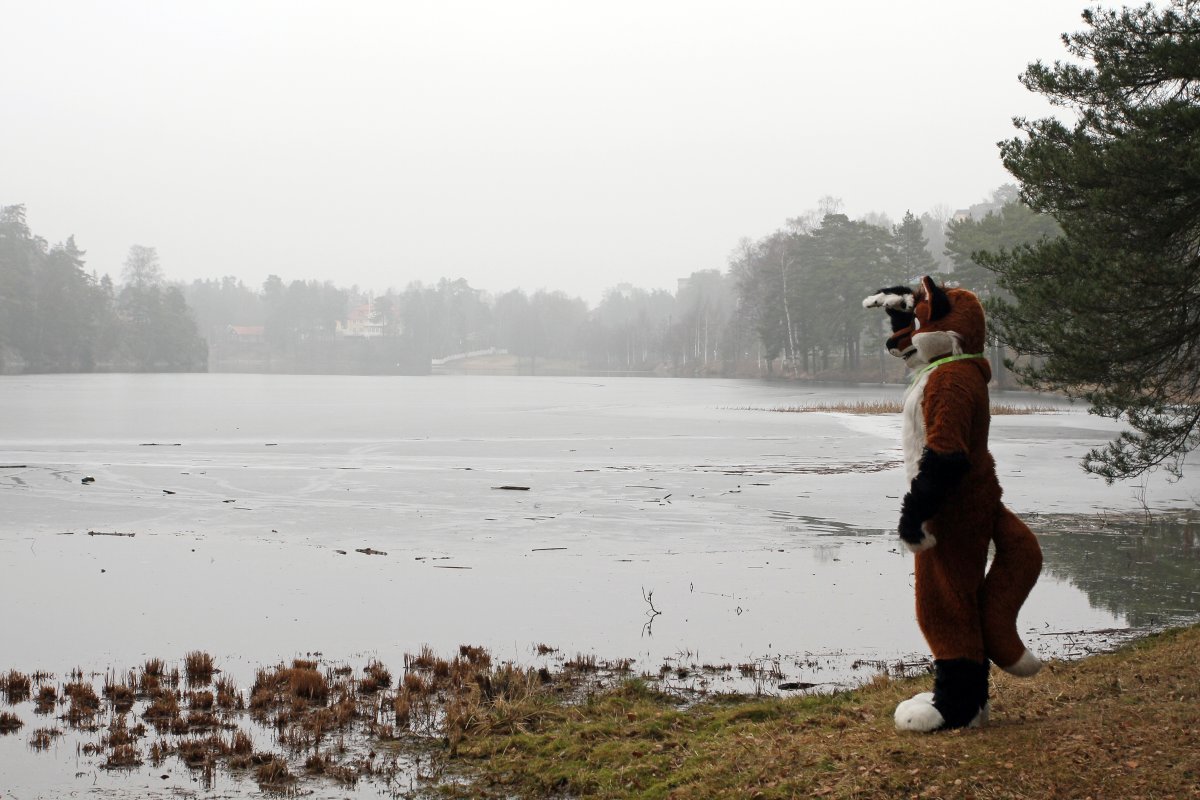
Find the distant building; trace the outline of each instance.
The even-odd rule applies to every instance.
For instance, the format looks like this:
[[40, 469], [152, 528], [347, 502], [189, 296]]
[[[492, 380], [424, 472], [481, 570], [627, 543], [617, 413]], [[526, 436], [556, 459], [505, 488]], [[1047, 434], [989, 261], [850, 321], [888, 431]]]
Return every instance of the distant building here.
[[242, 343], [261, 343], [265, 341], [265, 326], [247, 326], [229, 325], [227, 328], [227, 333], [230, 339]]
[[373, 303], [369, 302], [356, 307], [350, 311], [346, 320], [337, 322], [336, 337], [357, 337], [370, 338], [384, 336], [385, 325], [375, 320], [376, 316]]

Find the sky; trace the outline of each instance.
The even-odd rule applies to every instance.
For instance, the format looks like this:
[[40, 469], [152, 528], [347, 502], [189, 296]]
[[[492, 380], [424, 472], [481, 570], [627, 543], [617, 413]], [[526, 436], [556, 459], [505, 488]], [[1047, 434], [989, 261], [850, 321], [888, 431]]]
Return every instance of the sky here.
[[489, 292], [557, 290], [594, 302], [617, 283], [674, 291], [678, 279], [700, 269], [724, 269], [740, 239], [764, 237], [832, 195], [851, 217], [967, 207], [1011, 179], [999, 161], [997, 142], [1014, 136], [1013, 116], [1046, 117], [1051, 106], [1017, 82], [1028, 62], [1066, 58], [1060, 34], [1081, 29], [1084, 0], [785, 2], [781, 0], [548, 0], [361, 0], [350, 2], [0, 0], [7, 35], [0, 51], [0, 205], [24, 204], [32, 231], [54, 243], [74, 234], [89, 269], [118, 278], [131, 244], [156, 247], [166, 278], [177, 281], [235, 275], [256, 288], [270, 274], [379, 291], [459, 276]]

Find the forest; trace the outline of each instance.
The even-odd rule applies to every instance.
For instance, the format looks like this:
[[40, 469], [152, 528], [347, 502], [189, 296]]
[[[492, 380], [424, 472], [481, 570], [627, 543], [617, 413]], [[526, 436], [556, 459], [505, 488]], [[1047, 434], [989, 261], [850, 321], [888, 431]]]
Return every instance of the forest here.
[[903, 376], [902, 366], [882, 354], [882, 319], [862, 312], [860, 300], [876, 288], [933, 274], [991, 297], [999, 292], [992, 273], [975, 261], [974, 253], [1009, 249], [1058, 234], [1053, 218], [1032, 212], [1017, 200], [1015, 187], [1006, 184], [985, 201], [954, 213], [906, 214], [898, 224], [877, 213], [851, 220], [832, 197], [766, 235], [737, 242], [725, 270], [700, 270], [679, 279], [675, 292], [623, 284], [612, 287], [595, 307], [559, 291], [484, 293], [461, 279], [442, 278], [435, 284], [412, 283], [380, 293], [318, 280], [286, 280], [273, 274], [259, 287], [251, 287], [235, 276], [181, 283], [166, 281], [154, 247], [132, 245], [119, 281], [86, 269], [85, 254], [71, 238], [52, 246], [29, 230], [21, 204], [0, 209], [0, 370], [10, 372], [113, 371], [222, 371], [422, 374], [449, 357], [483, 351], [507, 354], [502, 369], [521, 374], [598, 374], [894, 380]]
[[201, 371], [207, 369], [208, 347], [197, 328], [181, 287], [166, 283], [154, 249], [135, 245], [130, 250], [119, 287], [108, 275], [100, 276], [85, 269], [85, 252], [76, 245], [73, 237], [52, 246], [32, 233], [26, 222], [24, 205], [0, 207], [0, 372], [177, 371]]

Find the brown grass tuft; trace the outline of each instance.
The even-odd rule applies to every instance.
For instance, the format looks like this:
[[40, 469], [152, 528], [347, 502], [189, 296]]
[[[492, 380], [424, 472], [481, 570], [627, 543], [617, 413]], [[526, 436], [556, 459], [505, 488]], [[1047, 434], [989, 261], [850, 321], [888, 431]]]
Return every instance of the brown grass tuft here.
[[44, 685], [39, 687], [36, 697], [35, 712], [41, 714], [47, 714], [52, 712], [57, 701], [57, 691], [54, 686]]
[[100, 743], [102, 747], [108, 749], [108, 755], [103, 765], [105, 769], [127, 769], [140, 765], [142, 761], [136, 739], [145, 733], [145, 727], [140, 725], [132, 729], [127, 727], [127, 715], [122, 712], [113, 717]]
[[213, 659], [208, 653], [200, 651], [193, 651], [186, 654], [184, 662], [186, 679], [189, 686], [203, 686], [211, 682], [215, 669]]
[[404, 658], [406, 671], [415, 670], [431, 670], [438, 659], [433, 650], [427, 645], [423, 645], [421, 649], [417, 655], [406, 654]]
[[229, 747], [230, 752], [237, 755], [250, 755], [253, 751], [252, 741], [249, 735], [241, 730], [236, 730], [233, 735]]
[[122, 683], [113, 683], [110, 678], [106, 676], [103, 692], [104, 696], [112, 703], [114, 710], [121, 712], [128, 712], [133, 706], [135, 699], [135, 691], [129, 686]]
[[213, 734], [202, 738], [184, 739], [180, 741], [175, 750], [180, 759], [191, 769], [198, 769], [211, 770], [219, 758], [228, 755], [231, 751], [229, 745], [219, 736]]
[[237, 691], [236, 686], [232, 679], [223, 677], [216, 680], [214, 686], [216, 693], [215, 702], [220, 709], [227, 710], [240, 709], [244, 707], [244, 701], [240, 693]]
[[565, 662], [564, 666], [566, 669], [585, 673], [596, 672], [600, 667], [596, 654], [588, 654], [578, 653], [574, 659]]
[[329, 691], [328, 683], [323, 675], [315, 669], [303, 668], [294, 668], [288, 671], [287, 677], [289, 690], [293, 696], [315, 703], [322, 704], [326, 701]]
[[403, 690], [393, 699], [393, 707], [395, 719], [395, 724], [402, 729], [406, 729], [411, 721], [412, 711], [412, 702], [411, 697], [407, 690]]
[[377, 661], [371, 661], [364, 670], [364, 676], [359, 685], [359, 690], [364, 693], [373, 693], [378, 691], [390, 689], [392, 684], [391, 674], [383, 664]]
[[29, 698], [32, 684], [29, 676], [12, 669], [6, 676], [0, 676], [0, 688], [5, 694], [7, 701], [11, 704], [22, 702]]
[[151, 702], [142, 714], [143, 718], [161, 727], [164, 723], [169, 725], [173, 720], [179, 719], [180, 713], [179, 699], [173, 690], [158, 690], [152, 697]]
[[329, 686], [324, 676], [314, 668], [306, 667], [293, 667], [287, 668], [280, 666], [270, 670], [258, 670], [251, 692], [250, 708], [256, 715], [263, 716], [276, 706], [287, 706], [302, 709], [305, 704], [324, 705], [329, 696]]
[[17, 716], [9, 712], [0, 712], [0, 734], [9, 733], [14, 732], [24, 725], [23, 721]]
[[194, 691], [188, 693], [187, 697], [190, 708], [195, 710], [208, 711], [214, 707], [215, 698], [211, 691]]
[[260, 785], [271, 787], [284, 785], [293, 781], [294, 779], [285, 761], [273, 756], [271, 759], [257, 768], [255, 775], [256, 779]]
[[99, 711], [101, 705], [100, 700], [90, 683], [76, 682], [65, 685], [64, 693], [70, 700], [67, 718], [70, 724], [78, 726], [91, 721]]
[[34, 731], [30, 739], [30, 747], [36, 751], [41, 751], [49, 748], [55, 738], [62, 735], [62, 731], [55, 728], [42, 728]]
[[473, 666], [482, 668], [486, 668], [490, 666], [492, 662], [491, 656], [485, 648], [478, 646], [464, 645], [459, 646], [459, 656], [464, 659]]
[[403, 690], [411, 695], [422, 695], [428, 692], [430, 688], [422, 675], [416, 672], [407, 672], [404, 676], [402, 684]]

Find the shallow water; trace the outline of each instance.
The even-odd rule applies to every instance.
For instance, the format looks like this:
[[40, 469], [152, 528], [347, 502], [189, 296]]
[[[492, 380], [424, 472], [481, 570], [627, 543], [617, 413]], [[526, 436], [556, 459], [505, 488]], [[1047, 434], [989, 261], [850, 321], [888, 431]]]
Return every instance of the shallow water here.
[[[661, 664], [777, 664], [785, 679], [834, 686], [866, 677], [875, 663], [919, 659], [925, 650], [912, 613], [912, 563], [890, 534], [903, 488], [898, 417], [761, 411], [798, 404], [897, 398], [899, 387], [786, 385], [753, 381], [464, 377], [385, 378], [219, 375], [18, 376], [0, 379], [0, 553], [6, 612], [0, 622], [0, 670], [124, 670], [154, 656], [177, 662], [188, 650], [206, 650], [244, 686], [258, 667], [308, 653], [358, 663], [375, 656], [399, 673], [404, 654], [427, 644], [448, 653], [462, 643], [485, 645], [499, 658], [533, 664], [537, 644], [608, 658], [635, 658], [635, 669], [656, 672]], [[1195, 509], [1200, 492], [1194, 455], [1184, 482], [1110, 487], [1078, 470], [1078, 457], [1115, 434], [1117, 426], [1057, 402], [1062, 413], [994, 418], [992, 441], [1008, 505], [1030, 521], [1042, 538], [1048, 566], [1021, 617], [1029, 645], [1043, 654], [1079, 654], [1121, 635], [1080, 633], [1182, 622], [1197, 617], [1196, 523], [1139, 524], [1143, 503], [1161, 512]], [[58, 776], [22, 772], [26, 798], [72, 784], [75, 769]], [[26, 731], [0, 738], [0, 787], [25, 744]], [[688, 678], [690, 688], [746, 688], [735, 671]], [[994, 400], [1045, 405], [1054, 401], [1015, 394]]]

